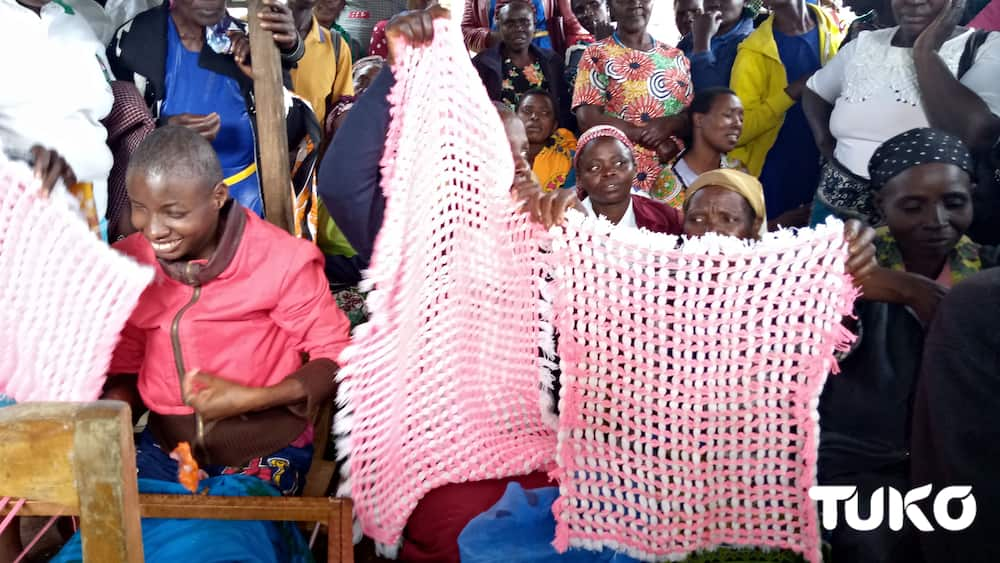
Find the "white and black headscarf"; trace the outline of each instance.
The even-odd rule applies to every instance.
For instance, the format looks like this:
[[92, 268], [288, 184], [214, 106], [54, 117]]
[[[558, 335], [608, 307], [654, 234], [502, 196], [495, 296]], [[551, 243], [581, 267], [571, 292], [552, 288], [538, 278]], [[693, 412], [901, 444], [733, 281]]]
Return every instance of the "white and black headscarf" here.
[[952, 164], [974, 176], [974, 163], [970, 152], [961, 139], [944, 131], [928, 128], [916, 128], [900, 134], [884, 142], [874, 153], [869, 163], [869, 172], [872, 189], [877, 190], [884, 186], [889, 180], [908, 169], [922, 164], [935, 163]]

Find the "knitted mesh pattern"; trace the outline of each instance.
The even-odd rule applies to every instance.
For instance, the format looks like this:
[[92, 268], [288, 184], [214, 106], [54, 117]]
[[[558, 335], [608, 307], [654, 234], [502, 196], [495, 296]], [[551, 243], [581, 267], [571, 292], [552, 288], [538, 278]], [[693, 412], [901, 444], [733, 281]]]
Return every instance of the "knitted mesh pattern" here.
[[25, 165], [0, 159], [0, 392], [18, 401], [92, 401], [99, 397], [114, 348], [124, 325], [143, 291], [152, 279], [154, 272], [115, 252], [95, 237], [84, 223], [65, 206], [37, 196], [37, 182]]
[[847, 255], [840, 222], [832, 221], [814, 231], [781, 232], [753, 245], [713, 235], [687, 241], [679, 249], [677, 237], [613, 228], [605, 221], [585, 221], [575, 213], [567, 222], [567, 236], [553, 239], [555, 309], [562, 369], [557, 457], [561, 495], [552, 508], [557, 520], [555, 548], [614, 549], [646, 561], [679, 560], [693, 552], [725, 545], [792, 549], [812, 563], [820, 562], [820, 539], [813, 504], [806, 492], [814, 483], [818, 437], [817, 401], [827, 374], [837, 367], [832, 354], [852, 339], [839, 320], [850, 312], [855, 292], [843, 268]]
[[355, 514], [364, 533], [379, 542], [382, 553], [392, 556], [407, 519], [424, 493], [445, 484], [505, 477], [551, 468], [555, 447], [555, 429], [543, 421], [541, 374], [540, 345], [546, 340], [539, 302], [541, 282], [537, 229], [515, 210], [509, 191], [514, 170], [502, 124], [469, 60], [456, 23], [436, 22], [434, 45], [419, 49], [408, 48], [393, 70], [397, 82], [389, 95], [392, 118], [382, 162], [386, 210], [366, 278], [370, 322], [358, 327], [351, 344], [340, 356], [337, 421], [338, 453], [348, 457], [342, 491], [353, 497]]

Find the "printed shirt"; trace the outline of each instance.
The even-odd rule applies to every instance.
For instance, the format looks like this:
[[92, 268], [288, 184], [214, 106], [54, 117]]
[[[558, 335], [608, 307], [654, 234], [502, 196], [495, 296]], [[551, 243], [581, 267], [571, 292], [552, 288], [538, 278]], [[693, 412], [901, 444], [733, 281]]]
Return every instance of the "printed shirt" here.
[[513, 63], [509, 58], [505, 58], [502, 64], [501, 101], [513, 111], [515, 111], [522, 95], [529, 90], [536, 89], [549, 90], [548, 80], [544, 74], [540, 64], [537, 60], [526, 67], [520, 67]]
[[[653, 39], [654, 47], [648, 51], [635, 50], [625, 46], [615, 35], [588, 46], [580, 63], [574, 90], [573, 109], [583, 105], [602, 106], [606, 114], [637, 124], [661, 117], [677, 115], [683, 111], [691, 101], [693, 93], [689, 61], [681, 51]], [[655, 151], [636, 145], [635, 150], [638, 172], [634, 190], [677, 207], [683, 204], [683, 189], [668, 163], [660, 163]]]

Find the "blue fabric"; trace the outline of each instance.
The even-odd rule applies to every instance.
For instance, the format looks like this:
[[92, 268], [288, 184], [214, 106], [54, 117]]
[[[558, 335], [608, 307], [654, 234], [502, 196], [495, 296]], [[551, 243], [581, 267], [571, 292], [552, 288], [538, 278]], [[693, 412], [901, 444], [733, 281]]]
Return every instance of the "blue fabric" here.
[[[820, 172], [820, 154], [799, 100], [785, 114], [784, 121], [774, 145], [768, 153], [760, 179], [764, 188], [768, 217], [772, 219], [783, 213], [812, 201], [817, 188]], [[810, 75], [821, 67], [819, 51], [819, 25], [800, 36], [787, 36], [775, 29], [774, 36], [789, 85], [803, 76]]]
[[358, 98], [331, 142], [319, 169], [317, 190], [331, 217], [358, 255], [350, 259], [328, 256], [326, 265], [328, 276], [333, 269], [343, 277], [351, 276], [360, 281], [362, 270], [368, 267], [375, 239], [382, 225], [385, 201], [380, 185], [381, 177], [380, 164], [390, 119], [388, 93], [395, 81], [387, 64], [379, 73], [364, 93]]
[[828, 217], [836, 216], [835, 210], [822, 202], [819, 198], [817, 193], [813, 200], [809, 224], [810, 227], [815, 227], [825, 222]]
[[[142, 519], [142, 537], [146, 563], [176, 563], [182, 561], [196, 561], [200, 563], [304, 563], [313, 561], [306, 544], [294, 523], [279, 523], [256, 521]], [[278, 492], [258, 478], [243, 476], [223, 476], [202, 480], [198, 493], [219, 496], [276, 496]], [[139, 492], [146, 494], [191, 494], [180, 484], [139, 478]], [[81, 539], [78, 532], [71, 539], [49, 563], [82, 563]]]
[[[234, 468], [224, 466], [208, 465], [201, 467], [210, 477], [236, 473], [253, 476], [270, 485], [283, 495], [298, 495], [304, 487], [306, 476], [310, 467], [313, 455], [313, 445], [309, 444], [303, 448], [289, 446], [281, 449], [274, 453], [251, 460], [246, 467]], [[150, 430], [146, 428], [139, 436], [136, 446], [136, 462], [139, 478], [143, 478], [161, 481], [176, 482], [178, 474], [178, 462], [170, 457], [155, 441]]]
[[472, 519], [463, 530], [458, 539], [461, 563], [639, 563], [636, 559], [608, 550], [597, 552], [580, 549], [571, 549], [560, 555], [552, 545], [555, 533], [555, 521], [551, 506], [560, 493], [557, 486], [526, 490], [517, 483], [510, 483], [501, 499], [489, 510]]
[[[531, 0], [534, 7], [535, 19], [535, 32], [547, 31], [547, 25], [546, 14], [542, 0]], [[488, 13], [489, 25], [490, 29], [494, 31], [498, 29], [495, 19], [497, 4], [497, 0], [490, 0], [490, 5]], [[533, 43], [536, 47], [552, 50], [551, 37], [547, 34], [543, 36], [534, 38]]]
[[693, 53], [693, 40], [690, 36], [684, 37], [687, 41], [685, 48], [680, 49], [690, 58], [692, 79], [695, 92], [714, 87], [729, 87], [731, 74], [739, 45], [754, 29], [752, 18], [744, 17], [730, 31], [712, 38], [709, 51], [700, 53]]
[[[165, 80], [166, 94], [159, 112], [164, 120], [173, 115], [184, 113], [203, 114], [217, 113], [221, 120], [220, 130], [212, 145], [219, 157], [225, 178], [243, 170], [255, 161], [255, 146], [252, 120], [239, 84], [235, 79], [203, 68], [198, 64], [200, 53], [187, 50], [183, 45], [172, 19], [168, 16], [167, 50]], [[257, 175], [253, 174], [246, 179], [230, 187], [230, 192], [236, 200], [259, 215], [263, 216], [263, 203]]]

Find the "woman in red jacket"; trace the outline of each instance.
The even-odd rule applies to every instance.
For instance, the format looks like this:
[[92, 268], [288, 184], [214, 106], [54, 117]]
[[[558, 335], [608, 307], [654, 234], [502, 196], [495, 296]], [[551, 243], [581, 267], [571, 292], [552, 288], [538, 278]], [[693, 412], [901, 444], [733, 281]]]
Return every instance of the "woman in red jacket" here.
[[191, 129], [171, 125], [153, 132], [132, 156], [126, 179], [136, 233], [116, 244], [114, 248], [155, 269], [155, 280], [144, 292], [123, 331], [108, 373], [137, 375], [138, 400], [128, 393], [130, 378], [110, 376], [108, 398], [130, 399], [136, 413], [149, 409], [149, 423], [139, 442], [137, 457], [139, 476], [168, 481], [177, 480], [177, 465], [167, 454], [181, 442], [190, 442], [200, 465], [210, 476], [237, 473], [259, 476], [285, 494], [299, 493], [312, 457], [311, 415], [334, 395], [337, 357], [348, 342], [348, 321], [332, 299], [323, 270], [324, 258], [314, 244], [296, 238], [266, 222], [230, 198], [218, 160], [210, 144]]

